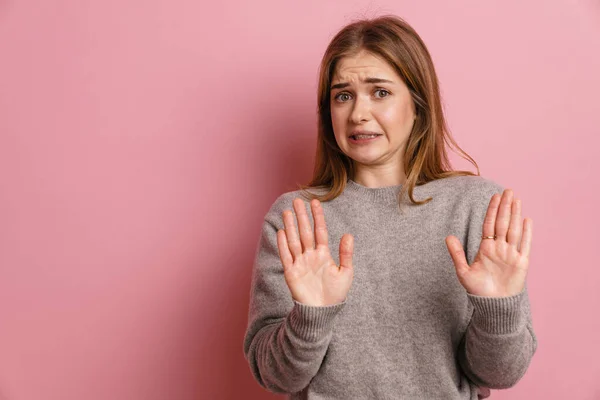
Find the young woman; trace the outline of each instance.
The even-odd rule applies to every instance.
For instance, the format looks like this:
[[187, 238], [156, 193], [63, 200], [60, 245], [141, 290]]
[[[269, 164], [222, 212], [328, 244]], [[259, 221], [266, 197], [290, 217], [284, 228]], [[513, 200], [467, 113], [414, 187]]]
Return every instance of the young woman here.
[[[526, 284], [532, 237], [532, 219], [521, 219], [521, 203], [511, 190], [480, 176], [477, 164], [452, 139], [445, 123], [434, 65], [423, 41], [405, 21], [393, 15], [350, 23], [333, 38], [322, 60], [318, 93], [319, 117], [316, 163], [311, 183], [277, 198], [265, 216], [253, 270], [248, 325], [244, 340], [244, 355], [257, 382], [274, 393], [289, 393], [291, 399], [474, 399], [489, 397], [489, 388], [507, 388], [516, 384], [526, 371], [537, 348]], [[451, 170], [445, 145], [452, 144], [477, 167], [478, 173]]]

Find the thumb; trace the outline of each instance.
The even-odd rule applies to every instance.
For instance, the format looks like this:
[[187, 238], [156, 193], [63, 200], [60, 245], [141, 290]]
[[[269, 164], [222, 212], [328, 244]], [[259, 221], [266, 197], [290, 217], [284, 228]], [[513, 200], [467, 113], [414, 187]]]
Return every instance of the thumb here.
[[353, 269], [352, 263], [354, 240], [353, 236], [350, 234], [344, 234], [340, 241], [339, 249], [340, 263], [340, 268], [346, 268]]
[[455, 266], [457, 272], [460, 277], [469, 271], [469, 266], [466, 259], [464, 250], [460, 241], [457, 237], [453, 236], [447, 236], [445, 240], [448, 250]]

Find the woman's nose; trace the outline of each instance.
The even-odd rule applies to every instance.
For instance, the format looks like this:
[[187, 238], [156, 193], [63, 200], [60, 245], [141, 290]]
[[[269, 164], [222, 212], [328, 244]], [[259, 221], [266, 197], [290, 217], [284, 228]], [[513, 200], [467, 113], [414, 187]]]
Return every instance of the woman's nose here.
[[368, 120], [370, 112], [370, 104], [369, 100], [361, 98], [362, 97], [358, 96], [355, 101], [350, 117], [351, 122], [355, 124], [359, 124], [363, 121]]

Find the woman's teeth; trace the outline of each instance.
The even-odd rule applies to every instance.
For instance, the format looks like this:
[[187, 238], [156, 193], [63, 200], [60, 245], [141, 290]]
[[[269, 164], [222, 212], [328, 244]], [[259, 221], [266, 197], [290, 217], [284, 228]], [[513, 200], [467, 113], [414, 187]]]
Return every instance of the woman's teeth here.
[[355, 139], [366, 139], [375, 137], [380, 135], [353, 135], [355, 136], [351, 136]]

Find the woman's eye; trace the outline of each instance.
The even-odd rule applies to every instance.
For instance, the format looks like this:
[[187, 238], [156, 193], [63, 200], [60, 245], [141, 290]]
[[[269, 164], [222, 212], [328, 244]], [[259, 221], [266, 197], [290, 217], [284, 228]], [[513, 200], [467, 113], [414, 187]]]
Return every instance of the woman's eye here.
[[386, 95], [382, 97], [386, 97], [390, 94], [389, 93], [387, 90], [383, 89], [379, 89], [375, 92], [382, 92], [386, 93]]
[[344, 96], [350, 96], [346, 93], [339, 93], [339, 94], [335, 96], [335, 99], [343, 101], [345, 100], [341, 100], [341, 97]]
[[[344, 92], [337, 94], [334, 98], [339, 101], [344, 102], [348, 99], [350, 95], [348, 93]], [[384, 89], [379, 89], [375, 91], [375, 93], [382, 92], [386, 95], [380, 96], [376, 96], [377, 98], [381, 98], [388, 97], [390, 93], [390, 92]]]

